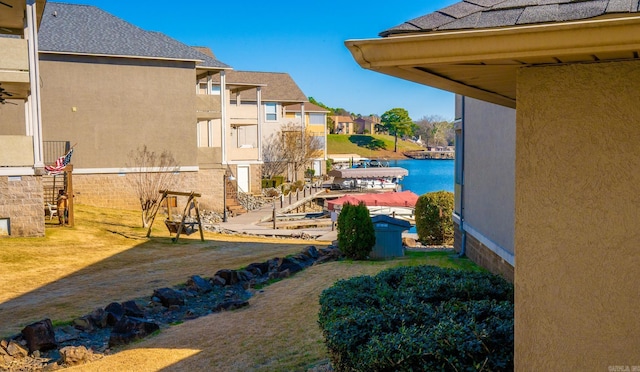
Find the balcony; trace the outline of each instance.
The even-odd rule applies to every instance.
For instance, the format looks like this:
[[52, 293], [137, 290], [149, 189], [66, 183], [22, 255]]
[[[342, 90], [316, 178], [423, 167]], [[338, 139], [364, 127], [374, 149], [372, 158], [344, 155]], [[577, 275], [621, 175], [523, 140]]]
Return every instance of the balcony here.
[[219, 95], [215, 95], [197, 94], [196, 99], [196, 111], [198, 120], [206, 120], [221, 119], [221, 100]]
[[10, 38], [1, 37], [0, 40], [0, 49], [3, 53], [0, 53], [0, 83], [3, 89], [12, 94], [12, 98], [26, 98], [29, 90], [29, 70], [28, 47], [26, 39]]

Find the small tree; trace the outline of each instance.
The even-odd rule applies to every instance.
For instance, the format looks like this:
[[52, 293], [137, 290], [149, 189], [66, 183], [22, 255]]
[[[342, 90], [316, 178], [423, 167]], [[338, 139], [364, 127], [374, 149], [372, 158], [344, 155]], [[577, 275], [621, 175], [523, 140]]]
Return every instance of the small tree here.
[[133, 169], [134, 173], [128, 178], [138, 197], [140, 202], [142, 223], [142, 227], [148, 227], [153, 217], [160, 206], [159, 201], [161, 197], [160, 191], [170, 189], [176, 184], [177, 180], [175, 173], [179, 168], [177, 163], [171, 152], [166, 150], [159, 154], [149, 150], [145, 145], [129, 152], [129, 159], [133, 162], [126, 166]]
[[362, 202], [357, 205], [353, 205], [349, 203], [344, 203], [337, 222], [338, 228], [338, 241], [340, 250], [348, 257], [353, 259], [360, 260], [366, 259], [375, 244], [375, 230], [368, 209], [365, 204]]
[[454, 205], [454, 197], [453, 193], [446, 191], [439, 191], [425, 194], [419, 197], [415, 207], [415, 212], [416, 228], [419, 240], [426, 245], [452, 244], [454, 234], [452, 216]]
[[398, 136], [403, 136], [411, 134], [414, 129], [413, 123], [406, 109], [400, 108], [394, 108], [387, 111], [381, 116], [381, 123], [389, 134], [394, 136], [394, 152], [397, 152], [397, 144]]
[[322, 137], [313, 134], [299, 126], [293, 123], [289, 123], [281, 128], [279, 132], [273, 133], [263, 145], [262, 153], [264, 162], [263, 168], [263, 175], [266, 177], [282, 174], [289, 168], [292, 170], [293, 180], [297, 180], [298, 174], [311, 165], [314, 158], [319, 157], [323, 148]]

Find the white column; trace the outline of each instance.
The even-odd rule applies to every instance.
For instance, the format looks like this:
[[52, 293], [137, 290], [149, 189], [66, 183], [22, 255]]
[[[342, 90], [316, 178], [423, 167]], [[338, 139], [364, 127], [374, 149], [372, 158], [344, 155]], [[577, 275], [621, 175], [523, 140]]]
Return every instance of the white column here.
[[28, 45], [29, 70], [30, 88], [30, 99], [31, 115], [26, 118], [31, 118], [31, 130], [33, 138], [34, 162], [34, 168], [44, 168], [43, 156], [42, 125], [40, 97], [41, 97], [39, 81], [39, 67], [37, 29], [36, 0], [27, 0], [26, 13], [25, 35]]
[[226, 107], [228, 103], [227, 95], [226, 90], [226, 74], [223, 69], [220, 73], [220, 84], [221, 118], [221, 144], [222, 164], [227, 164], [227, 126], [228, 122], [227, 117], [227, 111]]
[[304, 102], [301, 102], [301, 136], [302, 142], [301, 144], [303, 152], [307, 150], [305, 148], [306, 144], [306, 140], [305, 142], [306, 135], [305, 131], [306, 125], [305, 111], [304, 106]]
[[261, 88], [259, 85], [257, 88], [257, 100], [258, 130], [257, 136], [258, 138], [258, 161], [263, 161], [262, 154], [262, 142], [263, 112], [262, 105]]

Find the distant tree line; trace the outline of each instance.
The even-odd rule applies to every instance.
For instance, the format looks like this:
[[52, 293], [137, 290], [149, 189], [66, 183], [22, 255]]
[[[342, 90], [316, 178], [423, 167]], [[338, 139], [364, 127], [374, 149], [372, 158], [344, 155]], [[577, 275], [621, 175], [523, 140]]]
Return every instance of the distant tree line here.
[[[425, 116], [420, 119], [415, 121], [411, 119], [407, 110], [400, 108], [394, 108], [387, 111], [381, 116], [381, 123], [376, 125], [375, 132], [388, 134], [395, 137], [396, 147], [398, 137], [402, 139], [416, 139], [420, 138], [424, 146], [430, 147], [441, 146], [453, 146], [455, 138], [455, 133], [453, 122], [436, 115]], [[349, 116], [355, 119], [363, 115], [352, 113], [343, 108], [332, 108], [318, 101], [313, 97], [309, 97], [310, 103], [317, 105], [329, 111], [329, 116]], [[334, 125], [333, 120], [329, 117], [327, 121], [327, 126], [330, 132]], [[369, 116], [377, 116], [375, 113]]]

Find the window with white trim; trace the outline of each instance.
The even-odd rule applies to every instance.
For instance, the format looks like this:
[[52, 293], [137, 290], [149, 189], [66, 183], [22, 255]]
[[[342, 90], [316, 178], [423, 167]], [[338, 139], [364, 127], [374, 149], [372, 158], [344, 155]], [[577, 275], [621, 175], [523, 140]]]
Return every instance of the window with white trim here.
[[277, 104], [274, 102], [267, 102], [263, 105], [265, 105], [265, 113], [266, 115], [265, 120], [268, 121], [277, 121]]

